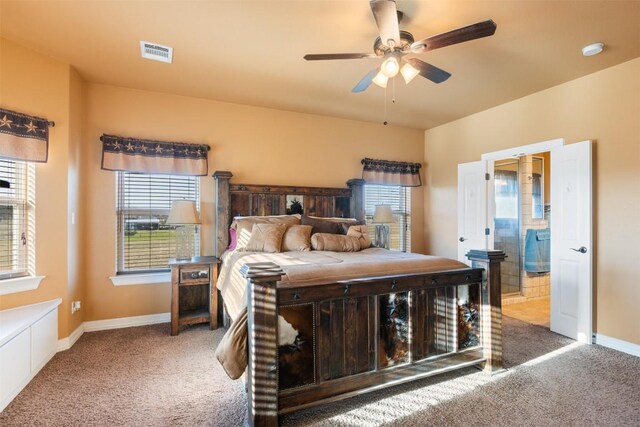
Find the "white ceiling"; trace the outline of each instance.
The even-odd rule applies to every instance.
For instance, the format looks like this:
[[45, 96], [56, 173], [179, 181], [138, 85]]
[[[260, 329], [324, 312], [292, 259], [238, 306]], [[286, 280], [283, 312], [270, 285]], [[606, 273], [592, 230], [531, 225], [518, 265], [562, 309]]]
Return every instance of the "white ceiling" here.
[[[87, 81], [238, 103], [382, 123], [384, 116], [385, 90], [373, 85], [363, 94], [351, 94], [351, 88], [370, 70], [379, 64], [379, 59], [306, 62], [302, 57], [307, 53], [371, 52], [377, 29], [367, 0], [333, 1], [328, 0], [142, 1], [21, 1], [0, 0], [0, 34], [8, 39], [72, 64]], [[418, 77], [407, 86], [399, 75], [395, 80], [395, 105], [391, 101], [394, 86], [390, 83], [387, 90], [388, 121], [392, 124], [427, 129], [640, 56], [640, 1], [605, 1], [449, 0], [411, 1], [397, 0], [397, 8], [406, 14], [400, 26], [419, 39], [490, 18], [497, 23], [496, 35], [420, 54], [416, 56], [450, 72], [453, 77], [438, 85]], [[170, 65], [139, 58], [140, 39], [174, 47], [174, 64]], [[603, 54], [585, 59], [579, 51], [584, 45], [601, 40], [607, 46]]]

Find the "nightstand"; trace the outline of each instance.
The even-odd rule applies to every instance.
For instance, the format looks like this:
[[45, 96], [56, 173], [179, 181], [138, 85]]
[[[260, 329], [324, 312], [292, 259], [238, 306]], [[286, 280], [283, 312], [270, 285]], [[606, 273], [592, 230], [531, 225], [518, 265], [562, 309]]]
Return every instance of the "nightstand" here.
[[172, 284], [171, 305], [171, 336], [178, 335], [180, 326], [203, 323], [209, 323], [212, 330], [217, 328], [218, 297], [215, 285], [218, 275], [219, 259], [210, 255], [206, 257], [195, 257], [189, 260], [183, 260], [169, 259], [169, 265], [171, 269]]

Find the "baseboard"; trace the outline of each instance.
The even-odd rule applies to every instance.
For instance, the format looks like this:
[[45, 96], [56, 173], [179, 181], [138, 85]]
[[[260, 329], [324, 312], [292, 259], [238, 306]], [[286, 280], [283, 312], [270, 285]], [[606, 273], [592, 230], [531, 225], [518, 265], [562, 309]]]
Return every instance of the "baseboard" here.
[[119, 318], [84, 322], [84, 331], [89, 332], [106, 330], [123, 328], [141, 326], [170, 322], [171, 317], [170, 313], [160, 313], [156, 314]]
[[610, 337], [600, 334], [596, 334], [596, 344], [629, 354], [640, 358], [640, 345], [636, 344], [626, 341]]
[[71, 348], [75, 344], [85, 331], [84, 327], [84, 323], [81, 323], [68, 337], [58, 340], [57, 350], [58, 352], [67, 350]]
[[149, 325], [170, 322], [170, 313], [159, 313], [157, 314], [109, 319], [93, 321], [85, 321], [72, 332], [68, 337], [58, 340], [57, 349], [58, 352], [67, 350], [71, 348], [85, 332], [91, 332], [115, 329]]

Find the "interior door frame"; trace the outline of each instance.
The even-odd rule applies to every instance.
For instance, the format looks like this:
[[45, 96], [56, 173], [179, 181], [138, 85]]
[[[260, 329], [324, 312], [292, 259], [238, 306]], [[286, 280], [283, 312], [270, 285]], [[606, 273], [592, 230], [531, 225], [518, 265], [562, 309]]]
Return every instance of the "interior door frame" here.
[[[511, 157], [519, 157], [526, 155], [536, 154], [542, 152], [550, 152], [555, 148], [564, 147], [565, 141], [563, 137], [532, 144], [486, 153], [481, 155], [481, 160], [493, 163], [494, 161]], [[488, 208], [487, 225], [491, 230], [492, 237], [494, 233], [495, 202], [487, 192], [488, 199], [487, 204]], [[590, 318], [593, 319], [593, 304], [590, 300], [588, 309], [590, 314]], [[555, 184], [551, 179], [551, 187]], [[585, 341], [591, 343], [590, 338]], [[596, 283], [592, 281], [592, 287]], [[550, 292], [550, 299], [552, 297]]]
[[550, 151], [555, 148], [565, 145], [564, 138], [559, 138], [532, 144], [507, 149], [483, 154], [481, 155], [481, 159], [486, 161], [491, 160], [495, 161], [512, 157], [517, 158], [526, 155]]

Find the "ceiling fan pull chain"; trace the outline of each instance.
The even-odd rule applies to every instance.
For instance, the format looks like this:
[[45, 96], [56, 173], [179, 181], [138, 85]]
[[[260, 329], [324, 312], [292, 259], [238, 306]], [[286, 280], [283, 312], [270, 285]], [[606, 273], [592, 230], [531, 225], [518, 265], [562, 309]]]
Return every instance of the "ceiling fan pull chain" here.
[[385, 125], [385, 127], [388, 123], [387, 118], [387, 87], [385, 87], [384, 90], [384, 118], [383, 125]]
[[392, 104], [395, 104], [395, 78], [393, 78], [392, 81]]

